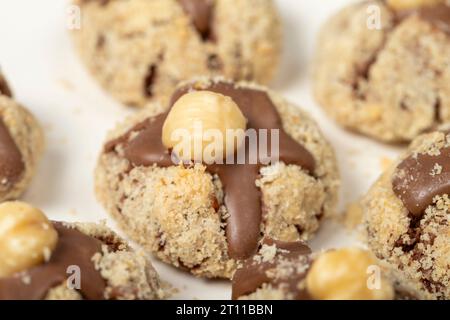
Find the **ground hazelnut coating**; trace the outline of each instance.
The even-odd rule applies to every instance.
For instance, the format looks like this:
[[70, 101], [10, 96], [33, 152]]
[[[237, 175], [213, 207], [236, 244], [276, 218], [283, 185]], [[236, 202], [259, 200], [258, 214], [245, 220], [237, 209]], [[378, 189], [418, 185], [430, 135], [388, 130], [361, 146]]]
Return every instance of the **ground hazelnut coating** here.
[[24, 108], [14, 101], [12, 91], [5, 79], [0, 72], [0, 201], [11, 200], [17, 199], [26, 189], [35, 173], [37, 165], [43, 150], [44, 139], [42, 129], [34, 117]]
[[57, 243], [57, 233], [50, 222], [41, 211], [25, 203], [19, 202], [5, 202], [0, 205], [0, 277], [10, 276], [15, 273], [25, 270], [50, 258], [51, 254]]
[[124, 104], [139, 107], [145, 107], [156, 101], [167, 104], [174, 87], [180, 82], [200, 75], [223, 76], [231, 79], [253, 81], [260, 83], [269, 83], [276, 72], [281, 51], [282, 36], [280, 19], [279, 20], [274, 0], [127, 0], [86, 1], [82, 0], [72, 0], [81, 9], [82, 27], [73, 31], [74, 39], [81, 58], [91, 73], [107, 91]]
[[167, 293], [150, 263], [145, 256], [130, 249], [125, 242], [103, 225], [89, 224], [69, 224], [58, 222], [49, 222], [41, 211], [25, 203], [11, 202], [0, 205], [0, 300], [40, 300], [45, 299], [60, 300], [87, 299], [92, 300], [115, 299], [156, 299], [165, 297]]
[[[309, 116], [264, 87], [249, 83], [235, 83], [221, 78], [211, 79], [204, 78], [181, 84], [169, 100], [173, 102], [159, 115], [154, 107], [132, 118], [109, 136], [99, 160], [96, 172], [96, 189], [99, 198], [127, 235], [166, 262], [188, 270], [198, 276], [231, 278], [238, 260], [245, 260], [256, 252], [263, 236], [285, 241], [295, 241], [312, 237], [323, 218], [333, 213], [336, 202], [338, 183], [338, 175], [333, 151]], [[176, 165], [171, 160], [171, 152], [161, 143], [162, 128], [169, 110], [180, 98], [193, 91], [210, 91], [231, 98], [247, 120], [247, 129], [277, 130], [279, 134], [279, 161], [263, 163], [268, 157], [258, 148], [250, 148], [247, 142], [243, 147], [246, 155], [257, 155], [256, 163], [198, 164], [190, 166]]]
[[175, 103], [168, 114], [163, 126], [162, 138], [164, 146], [172, 150], [181, 160], [188, 161], [194, 160], [211, 164], [212, 163], [226, 159], [228, 155], [233, 155], [236, 150], [240, 147], [244, 138], [246, 125], [246, 120], [236, 103], [229, 97], [220, 94], [207, 91], [195, 91], [184, 95]]
[[370, 267], [374, 267], [378, 268], [376, 260], [370, 252], [360, 249], [350, 248], [344, 249], [334, 250], [318, 254], [315, 258], [309, 271], [306, 277], [306, 288], [313, 299], [328, 300], [390, 300], [394, 298], [394, 290], [390, 282], [385, 279], [381, 275], [374, 281], [379, 281], [378, 287], [373, 288], [369, 288], [368, 277]]
[[447, 1], [445, 0], [387, 0], [387, 4], [392, 8], [396, 10], [407, 10], [416, 9], [420, 7], [427, 6], [433, 6], [441, 3], [445, 3]]
[[389, 266], [398, 286], [402, 291], [407, 292], [419, 299], [450, 299], [450, 215], [449, 210], [450, 206], [448, 178], [450, 174], [450, 137], [447, 131], [435, 131], [416, 138], [405, 153], [387, 169], [366, 195], [362, 202], [369, 246], [379, 259]]
[[[386, 142], [401, 142], [410, 141], [420, 134], [450, 120], [450, 88], [447, 84], [450, 78], [450, 5], [444, 1], [391, 1], [371, 0], [351, 4], [329, 19], [324, 26], [320, 34], [315, 58], [314, 89], [316, 98], [331, 117], [347, 128]], [[394, 3], [407, 5], [408, 9], [394, 9]]]

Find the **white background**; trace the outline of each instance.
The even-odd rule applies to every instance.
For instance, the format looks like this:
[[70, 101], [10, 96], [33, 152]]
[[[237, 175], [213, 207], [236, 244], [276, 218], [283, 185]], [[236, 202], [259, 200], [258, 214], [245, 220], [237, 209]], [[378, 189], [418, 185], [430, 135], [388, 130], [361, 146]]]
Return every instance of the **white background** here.
[[[12, 87], [18, 101], [31, 110], [43, 125], [46, 135], [47, 147], [36, 177], [23, 199], [44, 210], [50, 218], [58, 220], [81, 221], [97, 221], [108, 218], [104, 210], [96, 201], [93, 190], [93, 172], [106, 132], [132, 112], [114, 101], [98, 86], [82, 66], [75, 53], [66, 27], [68, 2], [61, 0], [0, 0], [0, 64]], [[400, 149], [383, 145], [357, 135], [345, 132], [328, 119], [312, 98], [310, 74], [316, 36], [320, 26], [328, 16], [351, 0], [277, 0], [285, 28], [285, 52], [283, 64], [278, 78], [272, 86], [289, 99], [311, 112], [336, 150], [342, 176], [341, 209], [361, 196], [380, 173], [382, 158], [394, 158]], [[155, 266], [163, 279], [175, 285], [179, 290], [175, 298], [226, 299], [230, 298], [230, 285], [225, 281], [205, 281], [155, 261]], [[354, 242], [338, 225], [328, 222], [311, 243], [314, 250], [341, 246]], [[108, 222], [114, 229], [114, 223]]]

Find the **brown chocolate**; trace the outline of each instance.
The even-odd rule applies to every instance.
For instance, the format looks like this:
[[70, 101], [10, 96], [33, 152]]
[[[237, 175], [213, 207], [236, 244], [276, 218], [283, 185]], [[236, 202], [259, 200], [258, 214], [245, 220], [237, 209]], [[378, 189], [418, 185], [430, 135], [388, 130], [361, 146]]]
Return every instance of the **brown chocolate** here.
[[212, 26], [211, 28], [214, 5], [211, 0], [178, 0], [183, 9], [186, 13], [191, 19], [193, 24], [204, 40], [209, 39], [212, 35]]
[[[65, 284], [66, 279], [70, 276], [67, 272], [69, 266], [78, 266], [81, 271], [81, 288], [78, 290], [84, 299], [97, 300], [103, 300], [106, 283], [98, 270], [96, 270], [92, 259], [94, 255], [102, 250], [102, 242], [94, 238], [84, 234], [77, 230], [66, 227], [59, 223], [53, 223], [58, 233], [58, 243], [49, 261], [43, 264], [34, 267], [21, 274], [5, 278], [0, 278], [0, 300], [37, 300], [44, 299], [50, 289], [60, 285]], [[23, 281], [25, 276], [29, 281]]]
[[446, 194], [450, 195], [450, 148], [442, 148], [439, 155], [419, 154], [410, 156], [400, 163], [394, 175], [393, 184], [393, 189], [395, 193], [402, 201], [407, 209], [415, 216], [421, 216], [427, 207], [432, 204], [435, 196]]
[[293, 295], [294, 299], [299, 300], [309, 300], [310, 298], [306, 290], [300, 289], [298, 285], [306, 276], [307, 270], [298, 273], [295, 269], [293, 273], [277, 279], [274, 279], [269, 276], [268, 271], [275, 269], [281, 261], [289, 261], [296, 262], [300, 257], [309, 255], [311, 252], [310, 248], [301, 242], [286, 242], [276, 241], [268, 239], [263, 242], [269, 246], [274, 245], [283, 252], [278, 252], [273, 261], [263, 262], [258, 262], [252, 257], [243, 262], [243, 266], [235, 272], [232, 282], [232, 299], [234, 300], [253, 293], [264, 284], [270, 284], [275, 288], [282, 288]]
[[[261, 159], [258, 150], [251, 148], [245, 142], [245, 155], [248, 160], [251, 152], [256, 152], [257, 164], [251, 164], [247, 160], [245, 164], [215, 164], [207, 166], [208, 172], [218, 175], [223, 185], [225, 196], [224, 201], [230, 215], [228, 219], [226, 233], [228, 241], [230, 257], [237, 259], [245, 259], [256, 253], [260, 236], [260, 226], [262, 219], [262, 207], [260, 189], [254, 184], [259, 176], [259, 170], [268, 159]], [[230, 83], [221, 82], [202, 88], [184, 87], [175, 92], [171, 101], [171, 106], [183, 95], [192, 90], [198, 89], [211, 91], [231, 97], [239, 107], [248, 121], [248, 128], [259, 129], [279, 129], [279, 160], [287, 164], [294, 164], [300, 166], [310, 174], [314, 174], [315, 164], [314, 158], [302, 145], [298, 143], [283, 130], [281, 119], [269, 96], [263, 91], [253, 89], [237, 87]], [[123, 144], [124, 156], [135, 166], [150, 166], [155, 164], [161, 167], [173, 166], [169, 151], [163, 146], [161, 137], [162, 129], [167, 113], [165, 113], [139, 124], [122, 137], [108, 143], [105, 148], [106, 153], [114, 150], [116, 145]], [[128, 141], [132, 132], [139, 132], [132, 140]], [[271, 143], [269, 134], [268, 151]]]
[[444, 2], [431, 6], [421, 6], [417, 9], [400, 11], [397, 14], [398, 19], [401, 20], [410, 16], [415, 15], [428, 22], [446, 33], [450, 34], [450, 6]]
[[0, 74], [0, 95], [5, 95], [9, 97], [12, 97], [12, 92], [5, 78]]
[[25, 168], [21, 153], [19, 149], [2, 119], [0, 117], [0, 184], [9, 186], [17, 181], [21, 178]]

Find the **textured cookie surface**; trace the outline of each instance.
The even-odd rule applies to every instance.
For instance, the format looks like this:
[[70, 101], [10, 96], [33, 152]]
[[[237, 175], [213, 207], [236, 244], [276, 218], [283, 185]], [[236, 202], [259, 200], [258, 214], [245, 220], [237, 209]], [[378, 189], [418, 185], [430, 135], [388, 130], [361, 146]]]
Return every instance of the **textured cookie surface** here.
[[25, 191], [35, 173], [37, 165], [43, 150], [44, 139], [42, 129], [36, 120], [28, 111], [13, 100], [12, 93], [5, 79], [0, 75], [0, 201], [17, 198]]
[[317, 100], [336, 121], [348, 128], [387, 142], [409, 141], [419, 134], [441, 123], [450, 120], [450, 90], [447, 84], [450, 78], [450, 7], [444, 4], [403, 12], [396, 11], [381, 1], [366, 1], [347, 7], [330, 19], [324, 27], [320, 35], [315, 64], [315, 95]]
[[420, 136], [414, 140], [408, 151], [401, 159], [382, 175], [366, 196], [363, 202], [368, 241], [371, 248], [378, 257], [390, 265], [401, 289], [423, 299], [450, 299], [450, 201], [448, 197], [450, 190], [449, 186], [450, 166], [450, 136], [445, 132], [434, 132]]
[[[0, 278], [0, 299], [23, 299], [76, 300], [87, 299], [91, 300], [114, 299], [138, 299], [143, 300], [163, 298], [166, 294], [157, 275], [150, 262], [144, 255], [135, 252], [128, 247], [124, 241], [103, 225], [91, 224], [78, 224], [53, 223], [58, 233], [58, 244], [47, 261], [13, 276], [5, 278]], [[79, 279], [75, 280], [77, 269]]]
[[[338, 184], [338, 174], [333, 151], [309, 116], [275, 94], [255, 85], [246, 83], [234, 84], [221, 79], [203, 80], [182, 84], [173, 97], [190, 90], [215, 90], [232, 96], [251, 123], [269, 119], [273, 123], [282, 124], [282, 130], [287, 134], [282, 143], [289, 140], [315, 163], [312, 171], [293, 162], [279, 162], [266, 166], [234, 166], [211, 167], [200, 164], [186, 167], [173, 165], [167, 150], [161, 146], [161, 127], [166, 115], [162, 114], [155, 117], [153, 109], [137, 115], [111, 133], [104, 151], [100, 156], [96, 174], [96, 186], [98, 197], [126, 233], [165, 262], [188, 269], [196, 275], [210, 277], [231, 277], [236, 267], [236, 261], [255, 251], [262, 234], [283, 241], [306, 240], [314, 234], [323, 218], [332, 214], [336, 203]], [[246, 206], [235, 205], [236, 199], [244, 201]], [[264, 105], [268, 108], [263, 113], [257, 108]]]
[[146, 106], [151, 100], [159, 100], [164, 103], [179, 82], [196, 76], [211, 75], [221, 75], [238, 80], [254, 80], [261, 83], [270, 81], [276, 69], [280, 49], [281, 37], [280, 24], [272, 0], [132, 0], [119, 0], [97, 1], [76, 0], [73, 2], [81, 7], [82, 19], [81, 29], [74, 32], [74, 38], [82, 59], [96, 79], [116, 98], [127, 105], [138, 106]]

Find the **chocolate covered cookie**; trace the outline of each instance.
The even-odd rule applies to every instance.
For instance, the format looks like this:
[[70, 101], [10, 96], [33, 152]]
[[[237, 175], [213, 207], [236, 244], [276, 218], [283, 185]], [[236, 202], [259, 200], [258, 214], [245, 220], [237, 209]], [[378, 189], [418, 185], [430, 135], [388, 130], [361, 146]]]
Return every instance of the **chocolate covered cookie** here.
[[318, 41], [315, 66], [315, 96], [327, 113], [343, 126], [386, 142], [395, 142], [410, 141], [419, 134], [450, 120], [450, 88], [448, 84], [450, 77], [450, 6], [443, 0], [424, 0], [410, 1], [391, 0], [387, 1], [365, 1], [351, 5], [332, 17], [325, 25]]
[[263, 242], [258, 254], [247, 260], [243, 264], [234, 274], [232, 298], [246, 300], [387, 300], [395, 298], [395, 293], [391, 283], [378, 266], [376, 260], [369, 252], [355, 248], [334, 250], [312, 254], [309, 248], [301, 242], [282, 242], [268, 239]]
[[12, 91], [4, 77], [0, 74], [0, 201], [18, 198], [26, 189], [35, 173], [38, 161], [40, 159], [43, 149], [43, 133], [41, 127], [33, 116], [24, 108], [14, 101]]
[[[305, 240], [311, 238], [324, 218], [330, 216], [335, 209], [339, 180], [334, 152], [322, 135], [316, 124], [308, 115], [266, 88], [249, 83], [235, 83], [221, 79], [201, 79], [179, 85], [164, 112], [159, 114], [152, 108], [135, 116], [110, 134], [100, 156], [96, 173], [96, 186], [98, 197], [128, 235], [165, 262], [184, 268], [198, 276], [231, 278], [238, 262], [255, 255], [263, 236], [285, 241]], [[232, 129], [245, 135], [237, 139], [216, 140]], [[184, 143], [175, 143], [175, 137], [187, 139]], [[180, 150], [180, 145], [189, 149]], [[197, 128], [205, 129], [198, 133]]]
[[131, 250], [124, 241], [103, 225], [89, 224], [71, 224], [60, 222], [50, 222], [41, 211], [24, 203], [16, 202], [4, 202], [0, 207], [0, 300], [66, 300], [141, 299], [155, 299], [164, 297], [165, 293], [156, 272], [146, 257]]
[[390, 168], [383, 175], [374, 185], [364, 199], [363, 204], [369, 245], [376, 255], [391, 266], [396, 279], [403, 290], [421, 299], [450, 299], [450, 201], [448, 196], [450, 192], [449, 180], [450, 174], [450, 135], [444, 131], [438, 131], [420, 136], [414, 140], [406, 153]]
[[265, 83], [271, 80], [276, 70], [280, 53], [281, 36], [280, 23], [272, 0], [127, 0], [90, 1], [82, 0], [73, 0], [81, 9], [82, 24], [80, 29], [73, 32], [77, 47], [83, 61], [94, 76], [115, 98], [127, 105], [142, 107], [148, 105], [150, 101], [160, 100], [164, 105], [168, 103], [167, 99], [179, 82], [196, 76], [211, 75], [221, 75], [238, 80], [254, 80], [261, 83]]

